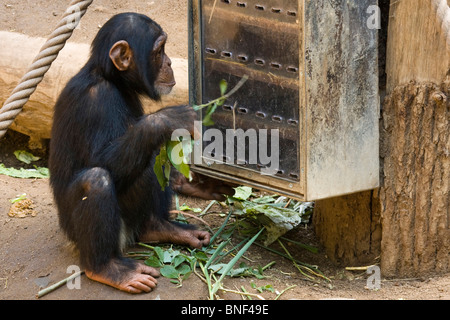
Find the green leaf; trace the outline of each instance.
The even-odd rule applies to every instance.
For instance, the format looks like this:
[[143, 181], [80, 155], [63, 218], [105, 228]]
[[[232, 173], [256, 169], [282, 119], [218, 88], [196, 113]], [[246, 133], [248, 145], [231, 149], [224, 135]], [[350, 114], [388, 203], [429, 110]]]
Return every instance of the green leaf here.
[[9, 176], [17, 178], [21, 178], [25, 179], [34, 178], [42, 179], [49, 178], [49, 173], [48, 169], [44, 168], [31, 169], [27, 169], [19, 168], [21, 169], [10, 168], [6, 168], [4, 164], [0, 164], [0, 174]]
[[164, 250], [163, 259], [163, 263], [169, 263], [169, 264], [173, 262], [174, 258], [180, 254], [180, 251], [170, 249], [165, 251]]
[[189, 179], [190, 177], [190, 167], [189, 165], [185, 163], [183, 144], [179, 141], [168, 141], [166, 145], [167, 155], [173, 167], [181, 173], [187, 178]]
[[154, 250], [158, 257], [161, 263], [165, 262], [164, 261], [164, 252], [162, 248], [158, 247], [154, 247]]
[[247, 242], [247, 243], [236, 255], [224, 268], [223, 273], [219, 279], [214, 285], [214, 286], [211, 291], [213, 295], [219, 290], [221, 283], [223, 279], [226, 275], [233, 267], [237, 262], [253, 243], [259, 236], [262, 232], [265, 229], [263, 228], [251, 239]]
[[228, 84], [226, 80], [222, 79], [219, 84], [220, 88], [221, 96], [224, 96], [227, 90], [228, 86]]
[[192, 271], [190, 267], [186, 264], [185, 264], [183, 265], [182, 265], [178, 268], [176, 268], [177, 272], [182, 275], [185, 275], [191, 272]]
[[15, 197], [17, 198], [10, 199], [10, 202], [13, 204], [17, 202], [19, 202], [27, 198], [27, 194], [25, 193], [21, 194], [22, 195]]
[[168, 161], [166, 148], [164, 145], [160, 150], [160, 154], [155, 158], [154, 171], [154, 172], [161, 187], [162, 191], [164, 191], [166, 187], [167, 187], [169, 183], [169, 179], [167, 178], [166, 173], [164, 167], [168, 165]]
[[196, 213], [199, 213], [203, 211], [201, 208], [192, 208], [185, 204], [184, 204], [178, 208], [180, 209], [178, 210], [183, 211], [192, 211]]
[[150, 257], [144, 261], [145, 264], [151, 267], [158, 268], [162, 266], [162, 265], [159, 259], [155, 256], [152, 256]]
[[252, 188], [244, 186], [239, 186], [241, 187], [234, 188], [235, 192], [233, 198], [240, 200], [247, 200], [252, 194]]
[[14, 154], [18, 160], [27, 164], [29, 164], [32, 162], [40, 160], [40, 157], [37, 157], [30, 153], [26, 151], [22, 150], [18, 150], [14, 152]]
[[178, 279], [179, 275], [179, 272], [171, 265], [166, 265], [159, 270], [162, 276], [163, 276], [170, 279]]
[[212, 118], [213, 113], [215, 112], [218, 106], [217, 103], [214, 103], [214, 104], [208, 107], [203, 118], [203, 125], [206, 126], [211, 126], [215, 124]]
[[172, 262], [174, 267], [176, 268], [184, 262], [186, 261], [186, 258], [182, 255], [177, 255], [173, 260]]
[[274, 198], [277, 196], [264, 196], [252, 200], [253, 203], [264, 204], [271, 203], [275, 202], [276, 199]]
[[208, 260], [208, 256], [203, 252], [201, 251], [199, 251], [195, 253], [195, 258], [198, 260], [205, 262]]

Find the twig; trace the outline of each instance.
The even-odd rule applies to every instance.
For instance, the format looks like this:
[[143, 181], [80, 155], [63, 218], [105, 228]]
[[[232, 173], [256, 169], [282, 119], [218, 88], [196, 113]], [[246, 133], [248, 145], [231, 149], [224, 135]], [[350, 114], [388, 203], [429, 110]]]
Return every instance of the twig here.
[[[243, 285], [242, 287], [241, 285], [241, 289], [244, 293], [248, 293]], [[249, 296], [248, 295], [247, 299], [251, 300], [253, 299]], [[245, 296], [242, 296], [242, 299], [245, 300]]]
[[57, 283], [53, 285], [38, 292], [38, 293], [36, 296], [38, 299], [51, 292], [55, 290], [64, 285], [70, 281], [84, 274], [84, 271], [80, 271]]
[[277, 299], [288, 290], [289, 290], [297, 286], [298, 285], [293, 285], [289, 287], [288, 287], [285, 289], [280, 293], [279, 293], [275, 299], [275, 300], [279, 300]]
[[235, 101], [235, 103], [233, 107], [233, 129], [235, 133], [236, 131], [236, 115], [237, 101]]
[[350, 271], [368, 271], [366, 270], [370, 267], [372, 267], [375, 265], [371, 265], [371, 266], [353, 267], [346, 267], [345, 270]]
[[[313, 279], [312, 277], [307, 275], [302, 271], [300, 267], [296, 262], [289, 252], [282, 243], [281, 240], [277, 239], [282, 248], [284, 249], [287, 255], [291, 260], [299, 271], [305, 276], [308, 278]], [[329, 282], [331, 282], [331, 280], [323, 275], [313, 271], [312, 269], [308, 267], [303, 265], [304, 266], [301, 266], [314, 275], [318, 277], [320, 277], [328, 281]]]
[[205, 104], [195, 106], [194, 110], [197, 111], [209, 106], [213, 104], [229, 98], [231, 96], [243, 86], [248, 79], [249, 78], [248, 75], [244, 75], [236, 86], [230, 91], [226, 94], [221, 97], [220, 97]]
[[288, 208], [288, 207], [290, 204], [292, 199], [289, 199], [284, 208]]
[[[282, 248], [284, 249], [288, 257], [290, 258], [294, 265], [299, 271], [302, 274], [306, 277], [312, 280], [314, 280], [314, 278], [313, 277], [306, 274], [301, 269], [299, 265], [295, 262], [293, 258], [289, 252], [282, 243], [279, 239], [277, 239]], [[307, 269], [309, 269], [308, 267]]]
[[208, 23], [208, 24], [211, 23], [212, 18], [215, 11], [216, 3], [217, 5], [217, 0], [215, 0], [213, 6], [210, 17]]
[[206, 225], [209, 229], [211, 229], [210, 225], [207, 222], [200, 218], [196, 216], [180, 210], [172, 210], [168, 213], [173, 214], [181, 214], [197, 220], [201, 222]]
[[254, 294], [246, 292], [242, 292], [230, 289], [228, 289], [221, 287], [222, 288], [218, 289], [226, 292], [235, 293], [240, 295], [251, 296], [256, 297], [261, 300], [266, 300], [263, 297], [257, 294]]
[[216, 200], [212, 200], [208, 205], [199, 215], [199, 217], [201, 217], [206, 214], [213, 205], [217, 202]]
[[295, 241], [284, 237], [280, 237], [280, 239], [290, 242], [299, 246], [313, 253], [318, 253], [318, 249], [315, 247], [301, 243], [302, 242]]

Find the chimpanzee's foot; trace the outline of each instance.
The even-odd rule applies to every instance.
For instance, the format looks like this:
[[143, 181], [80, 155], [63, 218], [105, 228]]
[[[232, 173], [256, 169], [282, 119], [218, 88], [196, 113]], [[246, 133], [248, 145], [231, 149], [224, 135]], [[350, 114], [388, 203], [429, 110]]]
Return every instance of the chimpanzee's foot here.
[[209, 232], [205, 231], [185, 229], [178, 227], [173, 227], [166, 230], [152, 231], [147, 232], [146, 234], [140, 237], [140, 241], [145, 242], [170, 243], [189, 246], [200, 249], [204, 246], [209, 245], [210, 240], [210, 236]]
[[154, 277], [159, 277], [159, 272], [155, 269], [139, 263], [136, 266], [135, 270], [121, 270], [120, 262], [117, 263], [112, 261], [110, 265], [106, 268], [104, 272], [96, 273], [86, 270], [85, 274], [90, 279], [113, 287], [126, 292], [135, 294], [152, 291], [157, 286], [157, 281]]

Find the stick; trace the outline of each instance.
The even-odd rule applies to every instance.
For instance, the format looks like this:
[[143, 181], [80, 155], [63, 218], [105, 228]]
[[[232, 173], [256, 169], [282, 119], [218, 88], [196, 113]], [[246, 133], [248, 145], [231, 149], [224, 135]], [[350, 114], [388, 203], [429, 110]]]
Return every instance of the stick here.
[[290, 286], [285, 289], [280, 293], [279, 293], [275, 299], [276, 300], [278, 300], [280, 296], [286, 292], [286, 291], [291, 289], [297, 286], [298, 285], [294, 285]]
[[214, 13], [217, 2], [217, 0], [215, 0], [214, 4], [213, 5], [212, 11], [209, 19], [208, 24], [211, 23], [212, 18]]
[[200, 105], [195, 106], [193, 110], [197, 111], [209, 106], [222, 100], [226, 100], [242, 87], [249, 78], [249, 76], [248, 75], [244, 75], [236, 86], [229, 92], [221, 97], [218, 98], [208, 103]]
[[212, 200], [209, 204], [199, 215], [199, 217], [201, 217], [206, 214], [213, 205], [217, 202], [216, 200]]
[[183, 211], [177, 210], [172, 210], [168, 213], [173, 214], [181, 214], [197, 220], [201, 222], [206, 225], [209, 229], [211, 229], [210, 225], [205, 221], [202, 219], [194, 215], [187, 213]]
[[222, 287], [222, 288], [218, 289], [227, 292], [233, 293], [245, 296], [249, 296], [256, 297], [261, 300], [265, 300], [261, 295], [249, 293], [247, 292], [242, 292], [230, 289], [227, 289]]
[[51, 292], [55, 290], [64, 285], [70, 281], [84, 274], [84, 271], [80, 271], [57, 283], [53, 285], [38, 292], [38, 293], [36, 296], [38, 299]]
[[370, 266], [354, 267], [346, 267], [345, 270], [350, 271], [367, 271], [368, 268], [375, 266], [376, 265], [370, 265]]

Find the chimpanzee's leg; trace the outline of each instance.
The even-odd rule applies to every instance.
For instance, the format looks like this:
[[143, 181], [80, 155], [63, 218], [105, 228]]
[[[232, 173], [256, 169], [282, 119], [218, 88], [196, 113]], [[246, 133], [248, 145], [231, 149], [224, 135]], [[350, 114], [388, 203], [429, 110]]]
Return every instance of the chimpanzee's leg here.
[[81, 172], [69, 188], [67, 194], [64, 198], [67, 202], [65, 206], [66, 211], [60, 212], [63, 229], [70, 230], [69, 238], [74, 241], [80, 252], [80, 261], [85, 270], [87, 276], [92, 279], [125, 291], [132, 293], [149, 292], [155, 287], [157, 282], [153, 277], [160, 275], [156, 270], [123, 257], [122, 251], [126, 237], [126, 229], [118, 203], [114, 184], [108, 172], [101, 168], [93, 168]]
[[[209, 244], [210, 236], [208, 232], [197, 230], [192, 225], [185, 225], [169, 221], [169, 213], [172, 202], [173, 192], [169, 187], [162, 191], [153, 170], [153, 162], [131, 188], [129, 188], [128, 192], [119, 196], [120, 206], [123, 210], [129, 213], [136, 209], [140, 211], [131, 214], [135, 217], [145, 212], [145, 219], [141, 223], [141, 227], [137, 235], [138, 240], [144, 242], [159, 242], [186, 245], [196, 248], [200, 248]], [[138, 220], [134, 217], [134, 221]], [[140, 205], [136, 206], [137, 202]]]

